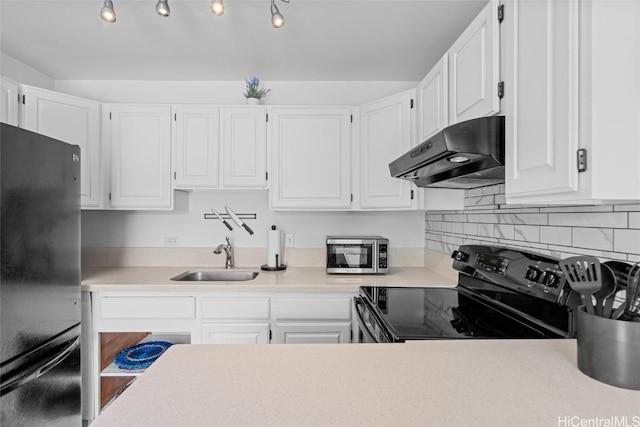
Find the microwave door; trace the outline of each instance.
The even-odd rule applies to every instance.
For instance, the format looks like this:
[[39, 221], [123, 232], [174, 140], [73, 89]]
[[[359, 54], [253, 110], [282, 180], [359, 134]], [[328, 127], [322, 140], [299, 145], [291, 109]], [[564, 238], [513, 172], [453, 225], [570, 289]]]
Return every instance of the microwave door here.
[[374, 268], [374, 250], [372, 245], [362, 244], [337, 244], [329, 246], [328, 267], [332, 268], [361, 270], [365, 270], [369, 271]]

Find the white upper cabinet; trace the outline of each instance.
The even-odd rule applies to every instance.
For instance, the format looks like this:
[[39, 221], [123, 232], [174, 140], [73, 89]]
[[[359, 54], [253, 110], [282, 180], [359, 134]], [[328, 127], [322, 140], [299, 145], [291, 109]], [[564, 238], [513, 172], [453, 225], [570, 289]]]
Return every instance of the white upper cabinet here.
[[171, 172], [171, 107], [154, 105], [131, 105], [117, 104], [107, 106], [110, 118], [111, 164], [111, 189], [110, 206], [114, 209], [172, 209]]
[[508, 87], [512, 87], [507, 98], [506, 133], [506, 195], [508, 203], [590, 203], [617, 200], [640, 200], [640, 125], [640, 57], [638, 53], [640, 2], [598, 2], [518, 1], [511, 0], [505, 6], [508, 40]]
[[222, 119], [223, 135], [222, 154], [223, 188], [266, 188], [266, 182], [267, 147], [266, 140], [267, 113], [266, 107], [256, 106], [241, 107], [222, 107]]
[[498, 17], [498, 0], [491, 0], [454, 43], [448, 51], [449, 63], [449, 120], [451, 124], [471, 119], [495, 114], [500, 111], [500, 100], [498, 95], [499, 71], [499, 39], [500, 27]]
[[18, 127], [19, 116], [18, 112], [19, 108], [19, 103], [18, 99], [19, 93], [17, 83], [0, 75], [0, 122]]
[[349, 209], [351, 205], [351, 128], [352, 112], [351, 108], [319, 107], [293, 107], [287, 108], [273, 107], [270, 111], [270, 142], [271, 146], [270, 203], [272, 209]]
[[428, 73], [420, 83], [417, 88], [418, 126], [418, 137], [415, 143], [419, 144], [428, 138], [449, 125], [448, 78], [448, 53], [445, 54]]
[[220, 108], [216, 107], [196, 106], [174, 106], [173, 111], [173, 126], [175, 169], [175, 188], [182, 189], [207, 188], [217, 188], [219, 184], [219, 166], [220, 130]]
[[21, 92], [24, 97], [24, 101], [21, 119], [21, 126], [26, 129], [44, 135], [81, 147], [81, 204], [83, 208], [101, 208], [103, 204], [101, 166], [100, 103], [43, 89], [21, 85]]
[[416, 204], [413, 189], [413, 184], [407, 181], [391, 177], [388, 164], [411, 149], [413, 120], [412, 116], [415, 94], [415, 90], [410, 90], [375, 101], [361, 106], [360, 161], [360, 207], [364, 209], [409, 208], [414, 208]]

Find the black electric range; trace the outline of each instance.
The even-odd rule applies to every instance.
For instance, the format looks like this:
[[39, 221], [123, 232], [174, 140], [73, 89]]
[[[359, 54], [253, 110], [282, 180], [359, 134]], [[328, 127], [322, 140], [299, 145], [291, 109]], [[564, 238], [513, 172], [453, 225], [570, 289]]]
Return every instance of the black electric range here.
[[579, 295], [572, 291], [560, 270], [557, 259], [523, 251], [501, 247], [474, 245], [464, 245], [452, 254], [453, 268], [459, 271], [458, 285], [452, 288], [436, 287], [360, 287], [360, 296], [355, 298], [356, 313], [358, 318], [361, 342], [402, 342], [408, 340], [482, 338], [567, 338], [575, 336], [574, 310], [580, 305]]

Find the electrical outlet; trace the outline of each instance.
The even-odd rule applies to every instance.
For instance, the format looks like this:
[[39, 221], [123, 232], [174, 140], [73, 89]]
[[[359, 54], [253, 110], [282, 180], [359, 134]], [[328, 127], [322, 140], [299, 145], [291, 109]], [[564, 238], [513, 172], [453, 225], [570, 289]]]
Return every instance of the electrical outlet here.
[[285, 247], [294, 247], [294, 234], [292, 233], [286, 233], [285, 236]]
[[180, 238], [177, 236], [164, 236], [164, 246], [175, 247], [176, 247], [180, 245]]

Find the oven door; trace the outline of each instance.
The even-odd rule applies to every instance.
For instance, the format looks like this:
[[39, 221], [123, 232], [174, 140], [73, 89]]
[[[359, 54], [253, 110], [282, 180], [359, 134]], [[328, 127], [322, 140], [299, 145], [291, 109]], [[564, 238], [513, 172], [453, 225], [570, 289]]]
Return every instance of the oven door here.
[[355, 313], [359, 328], [358, 339], [359, 337], [359, 343], [390, 343], [394, 341], [382, 325], [382, 322], [378, 319], [373, 311], [362, 297], [354, 297], [354, 301]]

